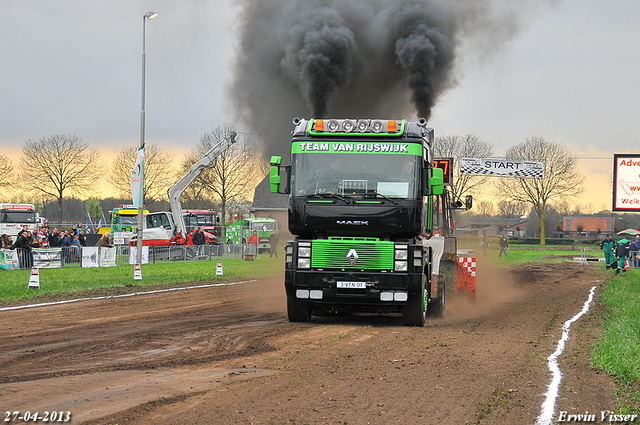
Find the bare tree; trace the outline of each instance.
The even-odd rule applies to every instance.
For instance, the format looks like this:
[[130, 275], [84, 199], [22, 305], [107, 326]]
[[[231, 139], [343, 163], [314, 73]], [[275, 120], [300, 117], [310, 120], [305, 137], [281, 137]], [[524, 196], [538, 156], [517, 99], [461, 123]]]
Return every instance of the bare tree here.
[[494, 205], [492, 201], [483, 201], [485, 200], [481, 201], [476, 204], [477, 208], [477, 214], [486, 217], [494, 215], [495, 211]]
[[[144, 163], [144, 171], [143, 196], [145, 204], [149, 205], [161, 199], [167, 200], [167, 190], [174, 181], [173, 177], [173, 173], [169, 172], [172, 164], [172, 154], [162, 151], [160, 147], [151, 143], [146, 143], [144, 149], [145, 154]], [[137, 152], [139, 148], [136, 146], [129, 146], [121, 148], [114, 161], [107, 179], [121, 197], [127, 198], [131, 198], [131, 191], [130, 184], [133, 167], [137, 158]]]
[[58, 203], [59, 220], [62, 220], [64, 194], [66, 191], [80, 195], [92, 189], [98, 177], [100, 169], [98, 166], [99, 152], [76, 135], [67, 135], [61, 134], [35, 140], [28, 140], [23, 147], [20, 162], [20, 183], [24, 191], [40, 193], [56, 199]]
[[529, 210], [530, 206], [528, 204], [521, 202], [516, 202], [509, 200], [502, 200], [497, 203], [497, 214], [502, 217], [510, 218], [515, 217], [520, 217], [527, 214]]
[[480, 158], [490, 157], [493, 153], [493, 145], [481, 139], [473, 134], [468, 134], [464, 136], [456, 135], [449, 135], [436, 138], [434, 145], [434, 155], [438, 158], [454, 158], [453, 171], [453, 184], [451, 188], [453, 199], [457, 200], [462, 198], [466, 194], [472, 193], [480, 186], [486, 182], [487, 177], [463, 174], [459, 174], [461, 158], [469, 157]]
[[11, 185], [15, 183], [14, 166], [13, 168], [12, 162], [6, 155], [2, 154], [0, 157], [0, 188], [6, 187], [10, 187]]
[[549, 202], [558, 199], [568, 200], [576, 197], [583, 191], [583, 177], [577, 170], [578, 157], [570, 152], [564, 144], [547, 141], [540, 137], [534, 136], [517, 145], [507, 149], [505, 156], [511, 159], [528, 159], [533, 160], [537, 159], [545, 161], [545, 173], [544, 178], [502, 178], [496, 181], [496, 191], [498, 196], [518, 202], [525, 202], [531, 204], [540, 220], [540, 229], [541, 233], [540, 244], [545, 246], [545, 227], [544, 222], [546, 209]]
[[[258, 153], [255, 145], [245, 138], [237, 136], [237, 142], [228, 149], [218, 156], [213, 166], [204, 170], [185, 192], [186, 198], [191, 200], [210, 197], [220, 201], [222, 214], [222, 225], [226, 225], [226, 204], [231, 200], [242, 198], [251, 198], [256, 185], [263, 178], [267, 171], [266, 166], [261, 160], [262, 156]], [[197, 145], [184, 158], [181, 165], [182, 173], [186, 172], [190, 166], [200, 159], [211, 148], [230, 136], [234, 130], [230, 127], [218, 127], [203, 135]]]

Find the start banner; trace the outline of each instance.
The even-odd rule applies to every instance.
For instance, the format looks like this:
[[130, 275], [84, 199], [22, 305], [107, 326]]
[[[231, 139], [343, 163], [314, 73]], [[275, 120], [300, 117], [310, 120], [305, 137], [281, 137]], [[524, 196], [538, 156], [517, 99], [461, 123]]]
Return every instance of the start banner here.
[[461, 158], [460, 173], [462, 174], [503, 177], [528, 178], [544, 178], [545, 164], [544, 160], [523, 160], [503, 158]]

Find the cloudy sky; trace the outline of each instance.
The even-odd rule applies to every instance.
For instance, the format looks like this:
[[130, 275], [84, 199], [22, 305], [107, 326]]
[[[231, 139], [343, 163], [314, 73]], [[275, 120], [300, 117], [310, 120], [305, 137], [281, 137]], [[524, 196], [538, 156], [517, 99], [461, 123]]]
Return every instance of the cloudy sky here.
[[[75, 134], [99, 148], [106, 162], [124, 145], [137, 145], [140, 137], [142, 16], [151, 9], [161, 14], [146, 24], [147, 77], [146, 90], [146, 138], [175, 153], [178, 159], [196, 143], [202, 134], [219, 125], [234, 125], [241, 130], [249, 127], [233, 121], [232, 106], [224, 91], [233, 78], [234, 57], [237, 50], [238, 7], [226, 0], [139, 1], [121, 0], [97, 1], [89, 0], [3, 0], [0, 4], [0, 82], [0, 150], [17, 162], [24, 141], [60, 133]], [[596, 209], [611, 205], [610, 175], [613, 153], [640, 152], [640, 2], [633, 0], [612, 0], [607, 2], [565, 0], [543, 7], [524, 9], [515, 36], [494, 51], [479, 50], [472, 40], [462, 44], [455, 69], [456, 85], [439, 98], [429, 122], [438, 135], [473, 133], [494, 144], [497, 157], [507, 148], [534, 134], [564, 144], [581, 157], [580, 168], [586, 174], [588, 189], [581, 203], [593, 203]], [[309, 111], [301, 111], [299, 116], [309, 116]]]

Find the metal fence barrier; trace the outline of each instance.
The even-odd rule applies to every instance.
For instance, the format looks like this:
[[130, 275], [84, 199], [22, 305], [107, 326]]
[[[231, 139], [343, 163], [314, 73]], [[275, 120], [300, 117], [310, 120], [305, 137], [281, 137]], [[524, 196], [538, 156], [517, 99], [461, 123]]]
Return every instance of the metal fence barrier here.
[[[136, 258], [136, 248], [125, 245], [117, 245], [113, 248], [95, 247], [70, 247], [26, 249], [22, 248], [11, 249], [0, 249], [0, 267], [4, 269], [27, 269], [32, 267], [45, 268], [78, 267], [93, 267], [135, 264]], [[155, 246], [143, 247], [143, 264], [177, 261], [217, 261], [224, 258], [231, 259], [243, 258], [245, 250], [242, 245], [224, 245], [206, 244], [204, 245], [191, 245]]]

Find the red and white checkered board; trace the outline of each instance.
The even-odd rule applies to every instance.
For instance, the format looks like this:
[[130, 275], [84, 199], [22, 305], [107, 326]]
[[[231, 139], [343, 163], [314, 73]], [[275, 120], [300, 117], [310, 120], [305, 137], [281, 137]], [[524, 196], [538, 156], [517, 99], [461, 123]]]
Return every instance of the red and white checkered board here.
[[467, 273], [471, 276], [474, 277], [476, 276], [476, 258], [474, 257], [459, 257], [458, 261], [463, 269]]

